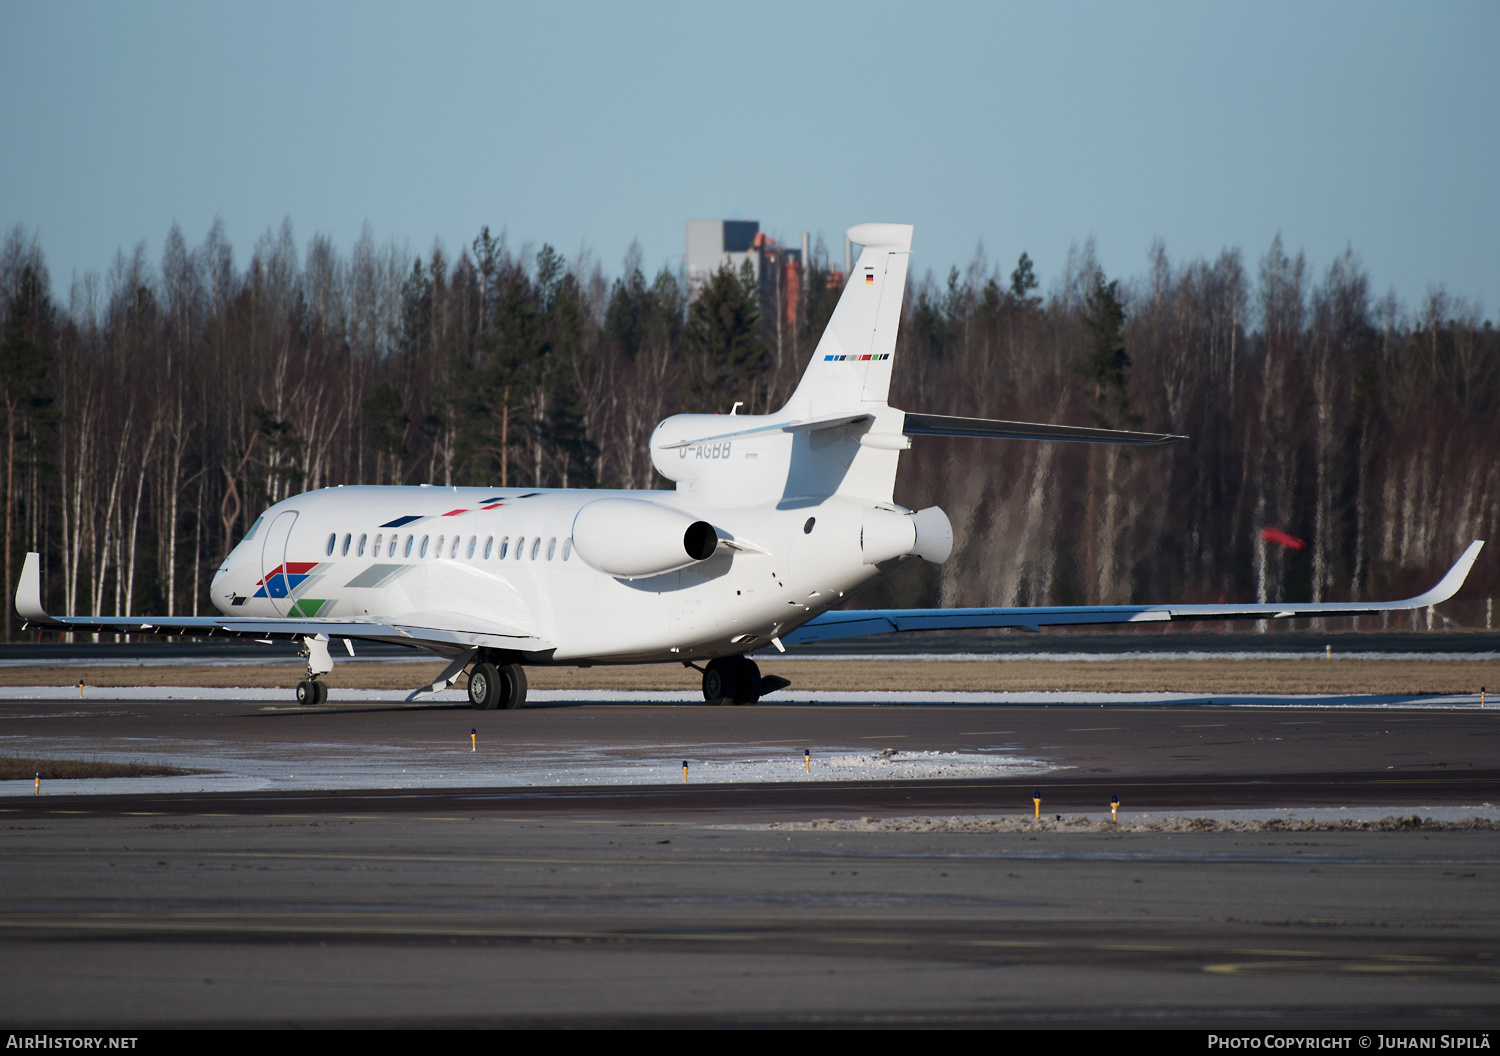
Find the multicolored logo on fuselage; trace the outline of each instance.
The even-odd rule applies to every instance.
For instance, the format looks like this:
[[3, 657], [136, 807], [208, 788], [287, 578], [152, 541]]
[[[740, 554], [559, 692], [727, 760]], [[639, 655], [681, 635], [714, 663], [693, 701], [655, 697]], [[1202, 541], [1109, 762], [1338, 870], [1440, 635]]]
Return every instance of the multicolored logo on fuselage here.
[[[286, 562], [270, 572], [257, 583], [253, 598], [286, 599], [294, 596], [299, 589], [314, 579], [319, 562]], [[328, 604], [328, 599], [296, 598], [287, 614], [293, 617], [313, 617]]]

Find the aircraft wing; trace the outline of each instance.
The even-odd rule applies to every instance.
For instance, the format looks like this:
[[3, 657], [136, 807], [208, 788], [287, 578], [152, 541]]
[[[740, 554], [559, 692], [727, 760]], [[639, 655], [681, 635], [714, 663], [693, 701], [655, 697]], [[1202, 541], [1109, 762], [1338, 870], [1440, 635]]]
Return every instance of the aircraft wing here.
[[441, 656], [457, 657], [481, 646], [525, 653], [540, 653], [554, 649], [556, 644], [511, 628], [486, 626], [460, 614], [437, 612], [413, 613], [391, 620], [326, 618], [186, 617], [121, 616], [117, 617], [55, 617], [46, 613], [41, 600], [39, 554], [29, 552], [22, 569], [16, 596], [16, 610], [27, 625], [84, 633], [151, 634], [196, 637], [245, 637], [262, 640], [298, 640], [306, 637], [386, 642], [419, 648]]
[[925, 609], [829, 611], [813, 618], [796, 630], [782, 636], [783, 643], [792, 644], [896, 632], [1013, 627], [1036, 631], [1045, 626], [1154, 622], [1354, 616], [1427, 607], [1450, 599], [1463, 584], [1484, 543], [1474, 540], [1434, 588], [1414, 597], [1390, 602], [1223, 605], [1215, 604]]

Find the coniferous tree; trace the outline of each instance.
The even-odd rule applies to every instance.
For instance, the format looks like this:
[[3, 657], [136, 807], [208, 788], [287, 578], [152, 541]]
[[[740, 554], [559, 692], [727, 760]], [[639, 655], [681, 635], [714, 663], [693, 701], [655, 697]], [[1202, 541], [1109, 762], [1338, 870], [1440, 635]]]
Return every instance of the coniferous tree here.
[[737, 272], [726, 264], [712, 274], [689, 308], [685, 332], [682, 401], [684, 410], [700, 413], [729, 410], [735, 400], [744, 400], [748, 412], [760, 412], [760, 377], [769, 356], [760, 336], [760, 295], [748, 262]]

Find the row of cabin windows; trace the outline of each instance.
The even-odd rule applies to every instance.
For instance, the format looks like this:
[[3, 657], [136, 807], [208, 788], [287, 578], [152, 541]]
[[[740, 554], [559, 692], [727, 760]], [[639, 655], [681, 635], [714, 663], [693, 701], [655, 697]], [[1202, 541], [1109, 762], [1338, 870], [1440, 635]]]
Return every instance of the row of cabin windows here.
[[[469, 536], [466, 548], [460, 535], [452, 537], [451, 546], [441, 534], [430, 550], [431, 536], [423, 536], [417, 545], [415, 535], [407, 535], [402, 546], [399, 535], [392, 533], [387, 544], [382, 534], [375, 534], [370, 555], [379, 558], [383, 546], [387, 547], [386, 557], [396, 557], [399, 545], [403, 557], [410, 558], [416, 545], [419, 557], [443, 557], [446, 546], [448, 559], [458, 559], [461, 549], [467, 559], [474, 559], [478, 543], [477, 536]], [[493, 552], [497, 560], [505, 560], [509, 555], [520, 561], [526, 556], [527, 537], [517, 537], [513, 549], [510, 536], [501, 537], [497, 551], [494, 537], [490, 536], [483, 542], [482, 559], [489, 560]], [[341, 545], [336, 532], [328, 537], [326, 552], [331, 558], [337, 548], [342, 556], [349, 556], [353, 540], [352, 533], [344, 534]], [[543, 558], [543, 539], [539, 536], [530, 538], [530, 559], [534, 561]], [[545, 543], [545, 560], [552, 561], [557, 554], [558, 539], [552, 536]], [[571, 538], [565, 538], [562, 545], [561, 560], [569, 561], [573, 548]], [[358, 539], [355, 557], [365, 556], [368, 536], [363, 533]]]

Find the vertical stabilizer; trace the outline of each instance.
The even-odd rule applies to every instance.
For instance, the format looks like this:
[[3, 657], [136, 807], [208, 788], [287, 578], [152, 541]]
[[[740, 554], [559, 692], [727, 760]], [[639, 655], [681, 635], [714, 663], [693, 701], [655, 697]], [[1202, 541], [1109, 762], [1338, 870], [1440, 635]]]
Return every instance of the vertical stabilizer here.
[[686, 494], [715, 505], [735, 506], [774, 501], [792, 505], [841, 493], [884, 504], [891, 502], [900, 451], [910, 444], [903, 433], [904, 414], [887, 403], [913, 230], [909, 224], [867, 223], [850, 228], [847, 238], [863, 247], [827, 327], [794, 393], [783, 408], [768, 415], [676, 415], [659, 424], [649, 441], [653, 466]]
[[901, 315], [913, 228], [910, 224], [866, 223], [849, 229], [848, 239], [863, 247], [835, 311], [786, 410], [798, 417], [811, 418], [840, 413], [874, 409], [887, 403], [897, 330]]

